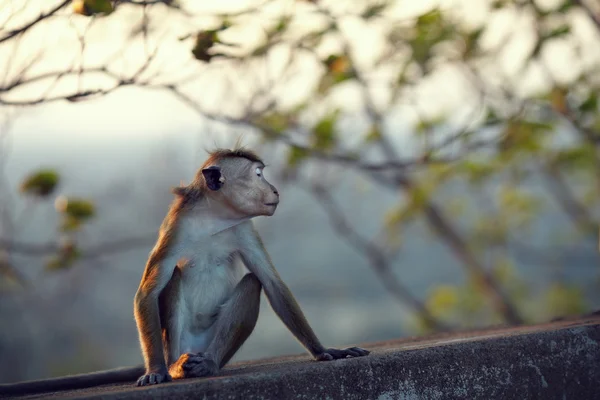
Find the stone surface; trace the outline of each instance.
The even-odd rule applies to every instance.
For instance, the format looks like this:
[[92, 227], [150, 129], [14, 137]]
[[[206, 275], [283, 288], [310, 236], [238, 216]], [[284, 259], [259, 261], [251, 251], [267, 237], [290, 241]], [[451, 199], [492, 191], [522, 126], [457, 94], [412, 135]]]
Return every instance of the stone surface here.
[[456, 333], [368, 344], [363, 346], [373, 351], [366, 357], [325, 362], [314, 362], [304, 355], [267, 359], [234, 364], [227, 368], [217, 377], [185, 380], [150, 387], [138, 388], [129, 383], [18, 397], [24, 399], [50, 398], [71, 399], [267, 399], [542, 399], [600, 399], [600, 317], [596, 316], [541, 325]]

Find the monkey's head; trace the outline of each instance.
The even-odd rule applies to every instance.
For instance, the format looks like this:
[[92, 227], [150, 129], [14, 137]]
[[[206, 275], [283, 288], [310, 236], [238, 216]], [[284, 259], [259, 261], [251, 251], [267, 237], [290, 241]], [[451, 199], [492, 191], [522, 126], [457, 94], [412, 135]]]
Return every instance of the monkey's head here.
[[279, 202], [279, 194], [276, 188], [265, 179], [263, 172], [265, 165], [259, 157], [250, 151], [238, 149], [239, 150], [218, 150], [212, 153], [201, 169], [202, 176], [206, 184], [206, 190], [205, 195], [210, 199], [216, 200], [235, 215], [240, 217], [269, 216], [273, 215]]

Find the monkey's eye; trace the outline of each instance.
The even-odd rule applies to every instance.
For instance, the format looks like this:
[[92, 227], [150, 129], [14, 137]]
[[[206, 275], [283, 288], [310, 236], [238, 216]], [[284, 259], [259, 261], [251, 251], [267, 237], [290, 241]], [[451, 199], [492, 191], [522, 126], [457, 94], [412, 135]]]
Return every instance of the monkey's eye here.
[[260, 167], [257, 167], [255, 171], [256, 175], [260, 177], [261, 175], [262, 177], [262, 171]]

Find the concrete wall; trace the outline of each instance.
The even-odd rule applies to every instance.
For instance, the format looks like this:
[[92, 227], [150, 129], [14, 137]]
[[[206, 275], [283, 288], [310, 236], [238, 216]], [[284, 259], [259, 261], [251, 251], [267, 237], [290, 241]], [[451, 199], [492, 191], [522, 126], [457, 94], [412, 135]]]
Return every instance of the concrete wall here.
[[367, 357], [326, 362], [314, 362], [304, 355], [234, 364], [223, 371], [219, 377], [187, 380], [137, 389], [132, 383], [20, 397], [24, 398], [183, 399], [459, 399], [600, 399], [600, 317], [591, 318], [557, 322], [543, 325], [458, 333], [364, 345], [373, 352]]

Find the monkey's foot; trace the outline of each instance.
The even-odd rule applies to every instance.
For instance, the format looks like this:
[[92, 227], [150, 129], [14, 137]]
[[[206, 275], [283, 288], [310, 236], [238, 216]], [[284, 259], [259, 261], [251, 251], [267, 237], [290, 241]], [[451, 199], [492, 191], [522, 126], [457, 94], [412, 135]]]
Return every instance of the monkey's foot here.
[[336, 359], [340, 359], [348, 357], [352, 358], [355, 357], [367, 356], [370, 352], [366, 350], [359, 347], [351, 347], [353, 348], [342, 349], [344, 350], [331, 348], [327, 349], [316, 357], [317, 361], [327, 361]]
[[160, 373], [150, 372], [140, 377], [137, 382], [137, 386], [143, 386], [157, 384], [164, 382], [167, 382], [172, 380], [171, 376], [167, 373]]
[[215, 361], [209, 355], [201, 353], [195, 354], [191, 353], [187, 353], [182, 355], [176, 363], [171, 366], [170, 372], [173, 377], [177, 379], [202, 377], [214, 375], [218, 372], [218, 367]]

